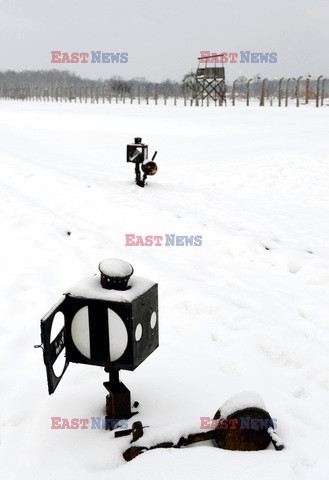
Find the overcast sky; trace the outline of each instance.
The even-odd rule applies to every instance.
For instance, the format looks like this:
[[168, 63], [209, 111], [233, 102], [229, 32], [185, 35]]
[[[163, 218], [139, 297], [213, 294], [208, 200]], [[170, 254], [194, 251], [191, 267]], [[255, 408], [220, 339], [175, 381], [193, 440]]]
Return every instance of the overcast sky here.
[[[146, 77], [154, 82], [166, 79], [181, 80], [184, 74], [197, 67], [197, 58], [202, 50], [218, 53], [247, 51], [256, 52], [277, 52], [277, 63], [259, 64], [235, 63], [226, 63], [226, 73], [229, 80], [241, 75], [249, 76], [259, 73], [270, 78], [284, 76], [309, 75], [315, 76], [322, 74], [329, 76], [329, 0], [207, 0], [202, 1], [190, 0], [0, 0], [0, 70], [13, 69], [68, 69], [84, 77], [96, 79], [119, 75], [125, 78]], [[68, 53], [97, 51], [108, 52], [128, 52], [128, 63], [107, 63], [51, 64], [51, 52], [55, 50]]]

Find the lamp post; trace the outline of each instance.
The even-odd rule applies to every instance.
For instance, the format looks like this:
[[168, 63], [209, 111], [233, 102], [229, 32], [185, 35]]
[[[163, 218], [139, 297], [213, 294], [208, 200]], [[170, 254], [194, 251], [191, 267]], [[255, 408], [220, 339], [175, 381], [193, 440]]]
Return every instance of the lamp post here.
[[322, 83], [321, 101], [321, 106], [323, 106], [324, 102], [324, 95], [325, 83], [327, 79], [328, 78], [323, 78]]
[[296, 107], [299, 107], [300, 87], [300, 81], [302, 77], [303, 76], [299, 76], [297, 79], [296, 88]]
[[237, 79], [233, 81], [232, 90], [232, 106], [235, 106], [235, 87], [237, 80]]
[[265, 78], [262, 81], [261, 91], [260, 102], [260, 106], [264, 106], [265, 102], [265, 82], [269, 79]]
[[281, 88], [282, 84], [282, 82], [284, 79], [284, 77], [283, 77], [279, 79], [278, 92], [278, 106], [281, 107], [282, 92]]
[[[104, 385], [108, 392], [106, 399], [106, 418], [105, 428], [114, 429], [119, 420], [130, 418], [135, 412], [131, 412], [130, 391], [119, 380], [119, 369], [134, 370], [158, 347], [158, 287], [156, 283], [140, 277], [132, 277], [134, 269], [130, 264], [122, 260], [110, 258], [103, 261], [99, 264], [100, 277], [93, 276], [76, 283], [65, 293], [65, 297], [56, 304], [41, 321], [41, 338], [44, 360], [46, 367], [49, 394], [54, 393], [70, 362], [104, 367], [111, 377]], [[57, 372], [55, 365], [61, 354], [65, 357], [64, 365], [61, 371]], [[53, 334], [53, 327], [58, 318], [63, 320], [62, 328]]]
[[323, 75], [320, 75], [317, 80], [317, 84], [316, 99], [316, 107], [319, 107], [320, 88], [320, 79], [323, 78]]
[[128, 163], [135, 163], [135, 182], [138, 186], [143, 187], [145, 186], [145, 182], [148, 175], [153, 176], [157, 171], [157, 165], [154, 161], [157, 154], [157, 150], [154, 154], [151, 160], [148, 159], [148, 145], [142, 143], [142, 139], [140, 137], [136, 137], [133, 143], [127, 145], [127, 150], [126, 159]]

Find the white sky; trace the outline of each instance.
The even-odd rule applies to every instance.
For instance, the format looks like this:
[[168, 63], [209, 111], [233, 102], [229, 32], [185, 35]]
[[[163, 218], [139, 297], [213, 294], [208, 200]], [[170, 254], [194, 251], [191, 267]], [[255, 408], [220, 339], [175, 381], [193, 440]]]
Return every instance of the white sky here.
[[[226, 64], [226, 76], [231, 79], [241, 75], [250, 76], [259, 73], [270, 78], [285, 76], [329, 74], [329, 0], [274, 0], [270, 3], [265, 0], [210, 0], [206, 1], [156, 0], [0, 0], [0, 70], [13, 69], [68, 69], [84, 77], [95, 78], [107, 78], [117, 74], [127, 78], [144, 76], [153, 81], [159, 81], [169, 78], [179, 81], [185, 73], [197, 67], [197, 59], [202, 49], [218, 53], [225, 51], [232, 52], [248, 51], [259, 52], [278, 52], [278, 62], [271, 64]], [[59, 50], [63, 52], [90, 52], [95, 49], [104, 52], [128, 52], [128, 64], [51, 64], [51, 50]]]

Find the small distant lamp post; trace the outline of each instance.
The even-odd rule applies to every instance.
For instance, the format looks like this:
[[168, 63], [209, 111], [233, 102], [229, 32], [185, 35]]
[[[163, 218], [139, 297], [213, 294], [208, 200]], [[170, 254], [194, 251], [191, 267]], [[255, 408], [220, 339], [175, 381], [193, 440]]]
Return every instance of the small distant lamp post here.
[[324, 99], [325, 87], [325, 83], [327, 79], [328, 78], [324, 78], [322, 81], [322, 85], [321, 100], [321, 106], [325, 105], [324, 104]]
[[264, 106], [265, 102], [265, 82], [269, 79], [265, 78], [262, 80], [261, 93], [260, 102], [260, 106]]
[[323, 75], [322, 75], [318, 77], [317, 82], [316, 99], [316, 107], [319, 107], [320, 89], [320, 81], [322, 77], [323, 79]]
[[282, 82], [284, 79], [284, 77], [283, 77], [279, 79], [278, 92], [278, 106], [281, 107], [282, 93]]
[[128, 163], [135, 163], [135, 173], [136, 177], [135, 179], [137, 186], [144, 187], [147, 176], [149, 175], [153, 176], [157, 171], [157, 165], [154, 161], [157, 154], [157, 150], [154, 154], [151, 160], [148, 159], [148, 145], [142, 143], [142, 138], [137, 136], [134, 140], [134, 143], [127, 145], [127, 150], [126, 159]]
[[[105, 367], [105, 371], [109, 373], [109, 381], [103, 383], [108, 392], [106, 399], [107, 420], [111, 421], [107, 428], [115, 428], [115, 421], [129, 418], [134, 414], [131, 410], [130, 391], [119, 380], [119, 369], [134, 371], [158, 346], [158, 287], [156, 283], [140, 277], [132, 277], [133, 267], [123, 260], [111, 258], [103, 261], [99, 265], [100, 277], [94, 276], [78, 282], [67, 291], [63, 300], [56, 304], [41, 321], [41, 339], [44, 352], [44, 362], [46, 366], [49, 394], [54, 393], [70, 362]], [[52, 340], [52, 327], [57, 316], [64, 317], [64, 326]], [[61, 373], [55, 373], [54, 366], [58, 357], [66, 351], [65, 363]]]
[[302, 76], [300, 76], [297, 78], [296, 89], [296, 107], [299, 107], [300, 101], [300, 81], [302, 78]]
[[233, 81], [232, 90], [232, 106], [235, 106], [235, 88], [237, 80], [237, 79]]

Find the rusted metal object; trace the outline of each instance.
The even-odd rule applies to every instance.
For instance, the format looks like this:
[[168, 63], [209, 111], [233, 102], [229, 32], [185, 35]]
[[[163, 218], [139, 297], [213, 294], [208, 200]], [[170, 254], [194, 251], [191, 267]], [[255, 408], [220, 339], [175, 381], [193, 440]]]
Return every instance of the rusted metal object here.
[[[211, 440], [213, 441], [214, 446], [228, 450], [251, 451], [257, 451], [266, 449], [271, 442], [276, 450], [282, 450], [284, 446], [278, 435], [274, 432], [274, 425], [271, 416], [267, 410], [258, 406], [247, 406], [246, 408], [236, 409], [229, 414], [223, 417], [221, 411], [225, 413], [230, 410], [225, 403], [215, 414], [212, 421], [217, 426], [214, 429], [189, 435], [186, 437], [181, 437], [177, 443], [169, 442], [163, 442], [150, 447], [142, 446], [133, 446], [127, 449], [123, 454], [124, 460], [129, 461], [146, 451], [161, 448], [181, 448], [196, 443]], [[143, 428], [140, 424], [140, 430], [141, 434], [133, 436], [131, 443], [142, 437]], [[232, 398], [240, 400], [241, 405], [241, 395]], [[132, 429], [125, 434], [132, 433]], [[245, 427], [248, 422], [249, 428]], [[121, 436], [124, 434], [119, 434], [116, 436]], [[260, 406], [260, 402], [256, 402]]]
[[[157, 165], [154, 161], [150, 161], [145, 164], [143, 162], [142, 166], [142, 170], [144, 173], [144, 174], [152, 176], [156, 174], [157, 170]], [[156, 151], [155, 154], [157, 153]]]
[[[156, 445], [150, 447], [140, 446], [135, 446], [131, 447], [124, 452], [123, 456], [126, 461], [129, 461], [135, 458], [142, 453], [149, 450], [153, 450], [159, 448], [179, 448], [187, 446], [196, 443], [209, 440], [213, 440], [215, 437], [215, 430], [211, 431], [188, 435], [188, 437], [181, 437], [179, 441], [175, 444], [172, 442], [163, 442]], [[131, 443], [133, 443], [133, 439]]]
[[[267, 431], [267, 428], [262, 429], [257, 426], [257, 428], [241, 428], [242, 419], [248, 418], [259, 421], [263, 420], [273, 427], [273, 424], [269, 413], [262, 409], [254, 407], [239, 410], [237, 411], [227, 417], [228, 425], [234, 420], [234, 428], [220, 429], [216, 429], [214, 440], [216, 446], [228, 450], [254, 451], [266, 449], [271, 442], [271, 438]], [[220, 410], [215, 414], [214, 419], [220, 419]]]
[[123, 436], [127, 436], [131, 434], [132, 434], [132, 438], [131, 443], [135, 442], [136, 441], [143, 436], [143, 429], [145, 428], [140, 421], [139, 421], [132, 423], [132, 429], [117, 431], [115, 434], [115, 438], [118, 438]]

